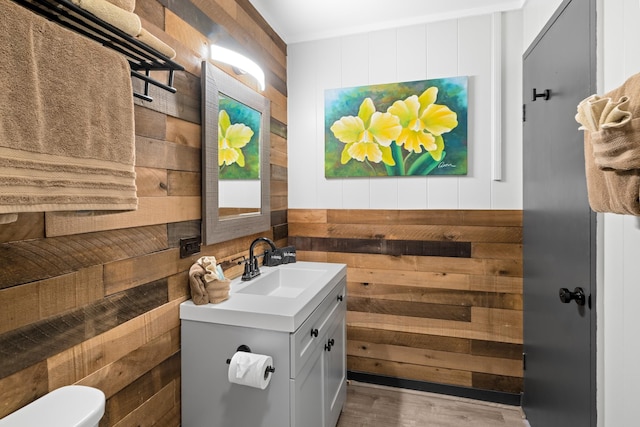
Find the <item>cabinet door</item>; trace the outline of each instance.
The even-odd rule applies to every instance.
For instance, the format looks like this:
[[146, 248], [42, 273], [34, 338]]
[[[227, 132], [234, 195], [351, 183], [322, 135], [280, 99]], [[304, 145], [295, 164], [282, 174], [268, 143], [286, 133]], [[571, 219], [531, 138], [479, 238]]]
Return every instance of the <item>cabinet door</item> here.
[[324, 427], [325, 406], [322, 386], [323, 372], [323, 351], [322, 346], [317, 345], [313, 354], [295, 378], [291, 380], [291, 397], [292, 401], [291, 410], [292, 414], [291, 421], [291, 427]]
[[335, 320], [327, 336], [327, 340], [331, 340], [332, 345], [330, 351], [325, 350], [323, 355], [324, 359], [324, 392], [326, 413], [325, 418], [325, 427], [335, 427], [346, 398], [346, 346], [345, 315], [344, 304], [342, 304], [340, 309], [336, 312]]

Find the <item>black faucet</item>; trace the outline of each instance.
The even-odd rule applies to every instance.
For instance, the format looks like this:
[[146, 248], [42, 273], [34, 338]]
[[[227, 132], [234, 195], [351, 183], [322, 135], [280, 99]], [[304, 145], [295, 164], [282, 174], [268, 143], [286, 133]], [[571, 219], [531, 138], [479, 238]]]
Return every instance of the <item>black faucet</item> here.
[[273, 241], [265, 237], [259, 237], [252, 242], [250, 246], [249, 253], [249, 259], [245, 263], [244, 272], [241, 279], [243, 281], [248, 281], [261, 274], [258, 264], [257, 258], [254, 254], [254, 248], [257, 244], [261, 242], [265, 242], [269, 244], [272, 250], [276, 250], [276, 246]]

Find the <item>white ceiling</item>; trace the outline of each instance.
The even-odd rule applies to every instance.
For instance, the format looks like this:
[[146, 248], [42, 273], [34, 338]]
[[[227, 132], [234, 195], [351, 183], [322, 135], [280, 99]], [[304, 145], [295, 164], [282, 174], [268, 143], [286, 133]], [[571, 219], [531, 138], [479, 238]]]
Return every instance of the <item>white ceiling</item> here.
[[284, 41], [288, 44], [411, 25], [416, 24], [517, 9], [521, 8], [526, 0], [249, 0]]

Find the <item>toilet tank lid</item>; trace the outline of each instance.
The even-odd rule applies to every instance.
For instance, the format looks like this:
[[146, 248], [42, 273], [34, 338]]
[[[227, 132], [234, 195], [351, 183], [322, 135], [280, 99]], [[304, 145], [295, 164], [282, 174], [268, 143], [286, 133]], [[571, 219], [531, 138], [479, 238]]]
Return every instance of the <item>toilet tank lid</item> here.
[[91, 387], [76, 385], [71, 385], [59, 388], [45, 395], [26, 406], [0, 420], [0, 427], [27, 426], [70, 427], [93, 427], [97, 425], [104, 414], [105, 406], [105, 395], [101, 390]]

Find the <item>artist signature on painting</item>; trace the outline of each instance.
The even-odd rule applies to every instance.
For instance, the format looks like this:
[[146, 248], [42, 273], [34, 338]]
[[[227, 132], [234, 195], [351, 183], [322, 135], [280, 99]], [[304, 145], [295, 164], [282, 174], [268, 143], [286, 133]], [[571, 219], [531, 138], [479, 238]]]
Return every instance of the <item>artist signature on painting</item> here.
[[442, 162], [440, 163], [439, 163], [437, 167], [438, 169], [445, 168], [456, 168], [456, 165], [454, 164]]

